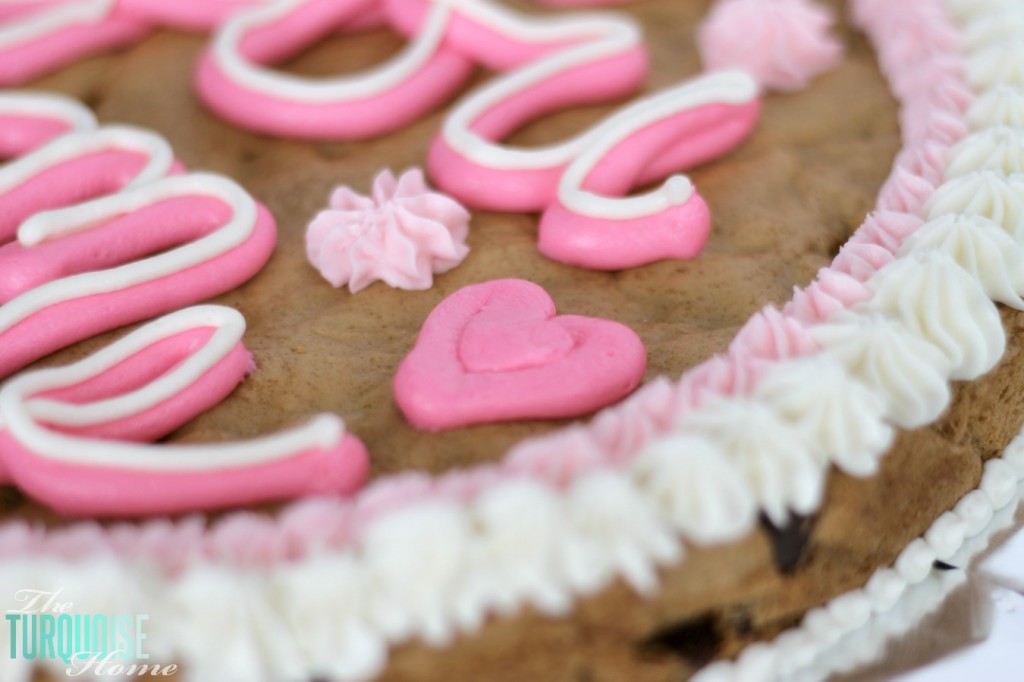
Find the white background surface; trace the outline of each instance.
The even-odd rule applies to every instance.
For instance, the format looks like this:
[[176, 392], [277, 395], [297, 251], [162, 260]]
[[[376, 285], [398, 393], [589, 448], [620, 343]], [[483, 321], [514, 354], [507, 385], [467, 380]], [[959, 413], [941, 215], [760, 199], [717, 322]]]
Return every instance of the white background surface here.
[[972, 570], [978, 573], [981, 580], [991, 586], [990, 594], [992, 603], [992, 631], [987, 639], [959, 650], [952, 654], [912, 672], [892, 678], [893, 682], [1024, 682], [1024, 525], [1021, 521], [1021, 511], [1018, 510], [1017, 531], [1007, 540], [997, 545], [993, 552], [976, 563]]

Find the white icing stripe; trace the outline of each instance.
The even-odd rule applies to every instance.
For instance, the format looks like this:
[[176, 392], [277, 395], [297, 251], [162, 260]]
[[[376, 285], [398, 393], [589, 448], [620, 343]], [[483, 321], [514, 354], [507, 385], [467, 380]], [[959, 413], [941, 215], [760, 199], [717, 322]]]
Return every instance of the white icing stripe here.
[[155, 256], [139, 260], [111, 269], [74, 275], [32, 289], [0, 307], [0, 333], [32, 314], [52, 305], [87, 296], [121, 290], [168, 276], [212, 259], [242, 244], [252, 234], [257, 218], [256, 202], [242, 188], [228, 178], [206, 174], [190, 174], [163, 179], [131, 191], [53, 212], [38, 224], [44, 225], [43, 233], [69, 233], [161, 201], [177, 197], [204, 196], [222, 200], [232, 208], [232, 217], [224, 226], [200, 239]]
[[69, 130], [94, 130], [98, 124], [92, 112], [76, 100], [60, 95], [48, 93], [14, 92], [0, 92], [0, 116], [12, 116], [51, 119], [67, 124]]
[[758, 97], [758, 85], [750, 76], [741, 71], [728, 71], [708, 75], [636, 102], [623, 109], [585, 134], [585, 144], [581, 153], [568, 167], [562, 176], [559, 187], [559, 198], [563, 205], [575, 212], [597, 218], [624, 220], [649, 215], [687, 202], [693, 194], [692, 184], [685, 175], [672, 175], [658, 189], [643, 195], [620, 198], [603, 197], [581, 188], [587, 177], [615, 146], [636, 132], [678, 113], [716, 104], [747, 104]]
[[[85, 427], [110, 422], [143, 412], [181, 392], [194, 383], [228, 353], [242, 338], [247, 324], [241, 313], [230, 308], [209, 305], [191, 307], [159, 318], [73, 365], [23, 374], [10, 382], [27, 415], [37, 420], [65, 427]], [[183, 332], [203, 327], [212, 327], [215, 331], [202, 347], [172, 369], [139, 389], [115, 397], [79, 404], [32, 396], [58, 389], [74, 386], [93, 378], [114, 367], [129, 357], [162, 340]], [[0, 408], [0, 426], [3, 426], [3, 412]]]
[[536, 28], [539, 34], [546, 28], [553, 40], [560, 32], [563, 40], [570, 40], [574, 33], [592, 35], [591, 42], [565, 49], [497, 78], [473, 93], [456, 106], [445, 119], [443, 133], [451, 147], [479, 165], [508, 170], [526, 170], [564, 165], [581, 155], [594, 140], [590, 130], [559, 144], [532, 149], [514, 148], [487, 140], [471, 130], [472, 124], [490, 110], [511, 98], [566, 71], [629, 51], [642, 43], [641, 31], [633, 22], [618, 17], [592, 15], [576, 19], [581, 22], [576, 33], [570, 30], [570, 25], [560, 22], [549, 25], [538, 24]]
[[[198, 471], [250, 466], [273, 461], [315, 448], [329, 448], [337, 445], [344, 433], [343, 421], [333, 415], [320, 415], [304, 426], [254, 440], [208, 445], [148, 446], [64, 435], [37, 425], [37, 419], [59, 426], [79, 426], [103, 423], [141, 412], [162, 402], [191, 385], [230, 351], [241, 338], [246, 325], [240, 314], [233, 310], [217, 306], [201, 306], [182, 310], [143, 327], [94, 355], [66, 368], [55, 368], [22, 374], [7, 383], [0, 392], [0, 413], [3, 427], [32, 452], [48, 459], [78, 464], [158, 471]], [[61, 404], [52, 400], [29, 399], [33, 395], [78, 384], [99, 374], [156, 342], [198, 327], [214, 327], [218, 329], [211, 339], [185, 361], [158, 379], [130, 393], [111, 399], [83, 405]]]
[[33, 13], [23, 18], [14, 20], [6, 25], [0, 25], [0, 50], [13, 48], [36, 39], [45, 37], [65, 29], [84, 24], [95, 24], [106, 20], [113, 10], [116, 0], [80, 0], [76, 2], [68, 2]]
[[124, 189], [145, 185], [167, 175], [174, 163], [173, 151], [165, 139], [147, 130], [126, 126], [108, 126], [95, 130], [87, 130], [65, 134], [42, 147], [0, 168], [0, 194], [6, 193], [53, 168], [74, 159], [106, 151], [122, 151], [146, 155], [146, 164]]
[[314, 79], [281, 73], [258, 67], [241, 56], [241, 43], [248, 33], [271, 25], [294, 11], [309, 0], [286, 0], [240, 14], [228, 21], [216, 35], [212, 45], [212, 54], [227, 75], [250, 90], [308, 103], [329, 103], [341, 100], [367, 98], [384, 92], [407, 80], [424, 66], [440, 46], [447, 29], [451, 11], [447, 3], [437, 3], [431, 10], [424, 27], [398, 57], [365, 73], [328, 79]]
[[[213, 40], [212, 51], [214, 58], [227, 75], [249, 89], [306, 103], [327, 103], [347, 99], [368, 98], [382, 93], [403, 83], [426, 64], [441, 45], [454, 12], [521, 42], [540, 45], [558, 42], [591, 41], [608, 32], [608, 24], [632, 25], [619, 17], [594, 13], [563, 20], [529, 20], [506, 8], [471, 0], [431, 0], [424, 24], [400, 55], [388, 62], [361, 74], [327, 79], [315, 79], [280, 73], [253, 65], [241, 55], [240, 46], [246, 35], [269, 26], [294, 12], [310, 0], [285, 0], [239, 14], [224, 24]], [[639, 43], [638, 35], [631, 44]]]

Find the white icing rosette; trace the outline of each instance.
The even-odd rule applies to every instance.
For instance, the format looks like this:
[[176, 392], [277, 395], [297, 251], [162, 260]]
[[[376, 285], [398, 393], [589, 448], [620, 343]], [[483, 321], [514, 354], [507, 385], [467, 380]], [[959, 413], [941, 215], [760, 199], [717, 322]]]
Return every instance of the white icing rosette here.
[[365, 569], [366, 616], [370, 624], [393, 643], [415, 637], [436, 645], [449, 643], [455, 633], [451, 616], [451, 607], [460, 589], [469, 555], [470, 519], [457, 504], [446, 500], [412, 505], [380, 517], [365, 529], [359, 542], [359, 553]]
[[812, 453], [824, 463], [829, 461], [850, 475], [865, 476], [877, 473], [878, 462], [891, 445], [894, 437], [893, 429], [885, 420], [885, 399], [849, 374], [839, 362], [825, 353], [787, 361], [773, 366], [758, 383], [753, 392], [754, 397], [764, 402], [802, 433], [806, 441], [811, 444]]
[[962, 32], [962, 48], [969, 52], [973, 52], [985, 49], [989, 46], [1009, 40], [1019, 40], [1019, 36], [1024, 35], [1024, 6], [1011, 0], [998, 0], [998, 11], [989, 12], [972, 18], [964, 24]]
[[1019, 310], [1024, 310], [1024, 299], [1020, 298], [1024, 290], [1024, 268], [1019, 267], [1024, 261], [1024, 245], [1012, 238], [994, 222], [982, 216], [970, 215], [946, 214], [927, 223], [907, 239], [899, 254], [932, 250], [938, 250], [946, 253], [981, 285], [989, 298]]
[[899, 320], [906, 330], [931, 344], [945, 355], [949, 364], [949, 378], [972, 381], [990, 370], [1003, 355], [1006, 339], [998, 311], [975, 279], [956, 263], [950, 255], [942, 251], [926, 250], [914, 252], [894, 261], [880, 270], [867, 284], [876, 294], [864, 307]]
[[992, 126], [971, 134], [959, 143], [951, 152], [945, 174], [946, 178], [958, 177], [974, 171], [988, 169], [1007, 175], [1024, 172], [1024, 135], [1019, 129], [1003, 126]]
[[820, 345], [852, 374], [886, 400], [886, 413], [893, 424], [906, 429], [916, 428], [936, 419], [948, 405], [950, 396], [947, 380], [951, 366], [947, 356], [932, 344], [906, 329], [902, 322], [877, 313], [860, 314], [846, 311], [833, 315], [828, 322], [816, 328], [812, 332]]
[[626, 476], [614, 471], [600, 470], [579, 476], [569, 487], [565, 501], [565, 515], [568, 532], [562, 539], [559, 555], [562, 572], [576, 594], [592, 594], [609, 584], [614, 577], [621, 577], [639, 593], [651, 593], [657, 586], [656, 566], [677, 562], [682, 559], [682, 551], [678, 539], [667, 522], [659, 516], [653, 504]]
[[937, 188], [923, 208], [924, 215], [930, 220], [949, 214], [979, 215], [994, 221], [1016, 239], [1024, 239], [1024, 175], [1016, 174], [1008, 176], [994, 170], [980, 170], [947, 181]]
[[807, 515], [819, 506], [824, 486], [824, 467], [814, 454], [811, 445], [800, 430], [794, 428], [766, 405], [751, 398], [710, 396], [699, 409], [683, 412], [676, 426], [681, 432], [700, 435], [717, 444], [723, 454], [733, 463], [754, 493], [760, 507], [775, 525], [781, 527], [789, 521], [790, 511]]
[[965, 115], [966, 120], [972, 130], [982, 130], [995, 126], [1005, 126], [1015, 128], [1024, 127], [1024, 89], [1001, 84], [981, 94], [972, 102]]
[[322, 676], [327, 679], [362, 679], [370, 676], [384, 665], [387, 657], [387, 646], [384, 637], [370, 625], [364, 614], [366, 579], [363, 566], [353, 555], [347, 554], [319, 554], [304, 562], [286, 565], [268, 576], [271, 604], [281, 618], [285, 630], [292, 635], [295, 643], [295, 655], [300, 663], [294, 668], [310, 670], [314, 676]]
[[699, 545], [721, 543], [737, 539], [748, 532], [757, 516], [757, 500], [737, 465], [723, 454], [714, 442], [698, 435], [676, 434], [649, 443], [631, 465], [634, 478], [659, 510], [661, 516], [670, 520], [675, 529], [687, 539]]
[[1018, 40], [1007, 39], [972, 52], [966, 63], [966, 78], [969, 85], [977, 91], [984, 91], [1000, 85], [1007, 85], [1015, 87], [1024, 87], [1024, 45]]
[[511, 613], [523, 603], [529, 603], [549, 615], [562, 615], [571, 607], [572, 599], [569, 589], [553, 576], [562, 539], [566, 531], [560, 500], [554, 489], [527, 478], [504, 483], [484, 492], [474, 503], [474, 523], [478, 526], [481, 540], [474, 551], [473, 563], [479, 566], [465, 588], [466, 599], [479, 602], [487, 612]]

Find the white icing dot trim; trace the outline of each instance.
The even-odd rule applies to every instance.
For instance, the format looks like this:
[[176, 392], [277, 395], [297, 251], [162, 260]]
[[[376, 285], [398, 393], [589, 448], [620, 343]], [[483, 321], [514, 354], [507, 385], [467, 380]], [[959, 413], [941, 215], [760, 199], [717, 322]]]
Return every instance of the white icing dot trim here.
[[[865, 587], [834, 597], [824, 607], [808, 612], [800, 626], [784, 632], [771, 642], [760, 645], [760, 656], [766, 663], [755, 675], [747, 677], [743, 653], [737, 662], [720, 661], [702, 670], [693, 678], [695, 682], [730, 682], [734, 680], [756, 680], [760, 682], [789, 682], [795, 680], [825, 680], [829, 675], [846, 672], [880, 659], [889, 640], [904, 633], [941, 604], [945, 597], [966, 581], [966, 569], [970, 561], [987, 547], [992, 537], [1012, 523], [1024, 491], [1024, 477], [1011, 472], [1009, 462], [1020, 457], [1022, 432], [1001, 457], [986, 462], [985, 475], [996, 486], [1010, 492], [999, 506], [981, 504], [983, 512], [971, 511], [971, 516], [989, 519], [980, 526], [970, 526], [951, 513], [941, 515], [923, 536], [911, 542], [892, 568], [879, 569]], [[976, 490], [963, 497], [957, 508], [979, 506]], [[942, 571], [933, 565], [935, 557], [956, 568]]]

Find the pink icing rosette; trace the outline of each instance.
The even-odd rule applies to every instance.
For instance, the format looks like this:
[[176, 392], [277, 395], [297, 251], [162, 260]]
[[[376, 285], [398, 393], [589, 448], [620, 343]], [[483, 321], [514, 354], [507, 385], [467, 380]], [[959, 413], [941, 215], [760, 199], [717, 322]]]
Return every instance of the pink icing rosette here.
[[388, 169], [380, 172], [374, 180], [371, 197], [363, 196], [344, 186], [337, 187], [330, 197], [329, 208], [320, 212], [308, 226], [306, 238], [308, 259], [335, 288], [347, 285], [353, 294], [379, 280], [393, 287], [411, 290], [425, 290], [433, 285], [433, 276], [454, 269], [470, 251], [466, 244], [470, 215], [459, 203], [446, 195], [430, 190], [420, 169], [409, 169], [396, 179]]
[[790, 91], [802, 89], [815, 76], [832, 69], [839, 63], [843, 53], [842, 43], [829, 33], [834, 19], [829, 11], [806, 0], [718, 0], [698, 32], [697, 41], [703, 63], [708, 70], [739, 68], [748, 71], [765, 90]]

